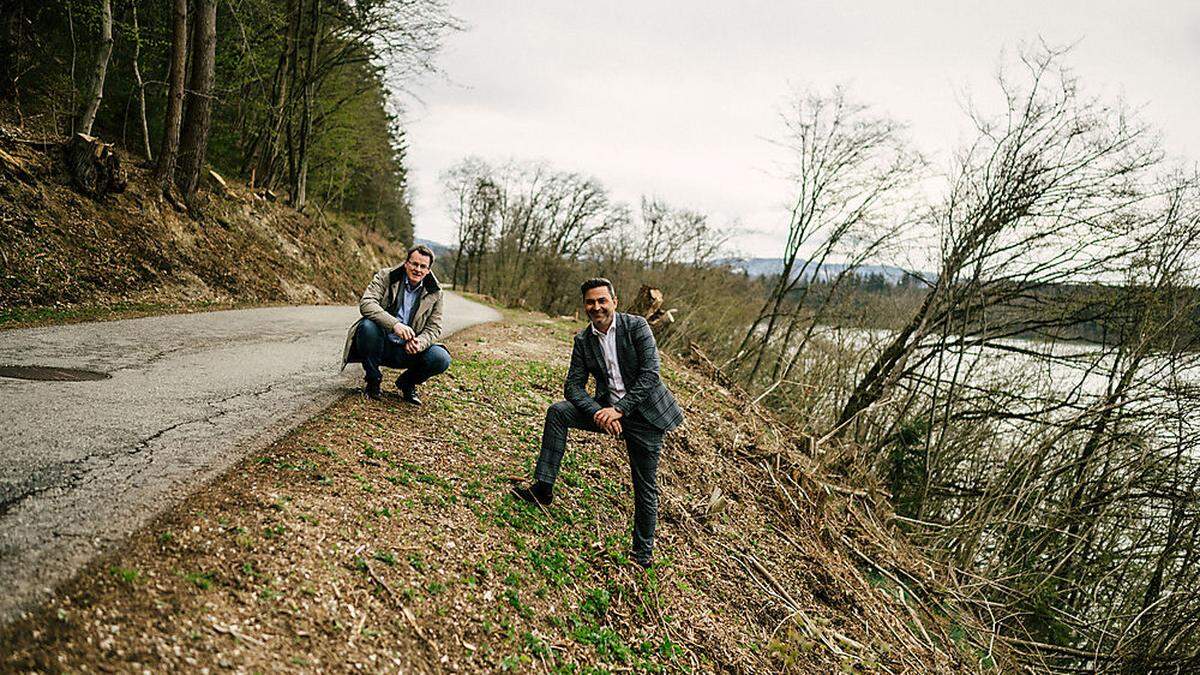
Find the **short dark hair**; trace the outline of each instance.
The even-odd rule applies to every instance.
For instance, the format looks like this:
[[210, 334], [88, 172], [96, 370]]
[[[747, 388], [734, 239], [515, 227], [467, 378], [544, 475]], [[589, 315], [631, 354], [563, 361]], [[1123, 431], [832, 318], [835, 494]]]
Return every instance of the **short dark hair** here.
[[432, 265], [435, 255], [432, 249], [423, 244], [418, 244], [408, 250], [405, 261], [408, 261], [414, 252], [419, 253], [429, 258], [430, 264]]
[[586, 295], [587, 291], [601, 287], [607, 287], [610, 297], [616, 298], [615, 293], [612, 283], [606, 278], [590, 278], [582, 283], [580, 287], [581, 295]]

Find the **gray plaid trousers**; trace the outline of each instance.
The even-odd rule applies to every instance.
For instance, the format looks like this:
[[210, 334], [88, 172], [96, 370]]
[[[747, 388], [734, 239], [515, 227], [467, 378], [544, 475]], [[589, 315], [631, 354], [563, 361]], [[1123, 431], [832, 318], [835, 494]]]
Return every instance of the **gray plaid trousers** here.
[[[657, 468], [664, 434], [636, 411], [620, 418], [631, 471], [635, 503], [632, 544], [633, 556], [641, 562], [649, 562], [652, 556], [658, 508]], [[535, 479], [553, 485], [557, 477], [566, 446], [568, 430], [572, 428], [599, 433], [605, 433], [592, 420], [569, 401], [564, 400], [554, 404], [547, 410], [539, 458], [535, 470]]]

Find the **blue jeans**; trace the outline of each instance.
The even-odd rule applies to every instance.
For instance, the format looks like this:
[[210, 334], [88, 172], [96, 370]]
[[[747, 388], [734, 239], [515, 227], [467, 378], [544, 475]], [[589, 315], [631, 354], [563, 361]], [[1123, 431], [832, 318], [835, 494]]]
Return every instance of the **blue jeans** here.
[[418, 385], [448, 369], [451, 363], [451, 358], [447, 349], [440, 345], [434, 345], [416, 354], [407, 354], [402, 343], [393, 342], [387, 339], [387, 332], [370, 319], [364, 319], [359, 325], [355, 337], [355, 350], [362, 360], [365, 378], [368, 383], [379, 383], [382, 379], [381, 366], [406, 369], [397, 382], [400, 387], [410, 387]]

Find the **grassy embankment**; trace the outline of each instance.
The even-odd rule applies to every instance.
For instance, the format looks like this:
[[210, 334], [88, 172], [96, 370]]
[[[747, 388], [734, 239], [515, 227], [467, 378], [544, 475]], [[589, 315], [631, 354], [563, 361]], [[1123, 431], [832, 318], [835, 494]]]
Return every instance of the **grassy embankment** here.
[[893, 580], [863, 563], [862, 555], [888, 568], [908, 554], [877, 525], [863, 491], [832, 486], [812, 470], [798, 443], [743, 406], [746, 401], [673, 358], [664, 361], [664, 377], [683, 404], [689, 422], [667, 438], [660, 474], [662, 493], [657, 567], [646, 574], [627, 560], [632, 491], [623, 446], [614, 439], [574, 432], [554, 505], [544, 512], [505, 496], [510, 477], [529, 475], [545, 407], [560, 396], [573, 323], [512, 312], [506, 322], [467, 330], [448, 341], [456, 364], [423, 389], [424, 408], [347, 397], [262, 453], [249, 458], [132, 537], [122, 548], [86, 568], [43, 608], [0, 632], [0, 669], [88, 670], [102, 668], [194, 671], [204, 667], [252, 670], [546, 670], [558, 672], [650, 671], [779, 671], [953, 672], [991, 666], [991, 660], [967, 644], [968, 631], [944, 616], [926, 613]]
[[182, 212], [163, 199], [149, 171], [123, 153], [130, 184], [125, 192], [97, 201], [77, 193], [65, 171], [58, 146], [41, 146], [4, 140], [0, 133], [0, 150], [20, 164], [20, 173], [0, 169], [0, 328], [251, 306], [355, 301], [373, 271], [403, 258], [403, 247], [357, 223], [313, 207], [306, 214], [255, 195], [233, 180], [225, 190], [206, 191], [197, 215]]

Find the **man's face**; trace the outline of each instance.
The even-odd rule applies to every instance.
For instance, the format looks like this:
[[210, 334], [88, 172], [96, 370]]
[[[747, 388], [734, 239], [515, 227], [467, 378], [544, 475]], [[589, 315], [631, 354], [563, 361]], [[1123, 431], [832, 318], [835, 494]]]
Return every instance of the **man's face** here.
[[425, 276], [429, 273], [431, 261], [429, 257], [418, 252], [414, 251], [405, 263], [406, 274], [411, 285], [416, 285], [420, 284]]
[[583, 300], [585, 311], [595, 327], [605, 331], [610, 324], [617, 305], [617, 299], [611, 295], [607, 286], [586, 290]]

